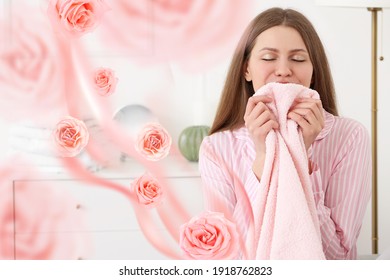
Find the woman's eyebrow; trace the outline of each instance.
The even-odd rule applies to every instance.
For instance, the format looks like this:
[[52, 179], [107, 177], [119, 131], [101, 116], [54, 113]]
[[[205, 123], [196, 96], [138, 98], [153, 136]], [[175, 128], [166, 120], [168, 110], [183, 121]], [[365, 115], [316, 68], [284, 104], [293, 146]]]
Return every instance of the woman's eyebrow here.
[[260, 48], [259, 52], [264, 51], [280, 52], [279, 51], [279, 50], [275, 48], [267, 47], [265, 47], [261, 49]]
[[293, 49], [289, 51], [290, 53], [299, 52], [303, 52], [307, 53], [307, 50], [299, 48], [300, 49]]
[[[260, 48], [259, 52], [266, 51], [271, 51], [277, 53], [279, 52], [279, 50], [275, 48], [267, 47], [265, 47], [261, 49]], [[292, 53], [299, 52], [303, 52], [307, 53], [307, 50], [300, 48], [296, 48], [298, 49], [293, 49], [288, 52]]]

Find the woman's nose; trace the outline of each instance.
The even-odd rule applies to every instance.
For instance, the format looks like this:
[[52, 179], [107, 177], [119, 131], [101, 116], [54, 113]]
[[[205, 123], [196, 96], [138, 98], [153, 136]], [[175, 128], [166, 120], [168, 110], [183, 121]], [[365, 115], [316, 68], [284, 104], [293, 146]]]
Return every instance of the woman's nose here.
[[292, 71], [290, 66], [288, 62], [289, 61], [278, 61], [280, 62], [276, 65], [275, 74], [276, 76], [280, 76], [284, 77], [293, 75], [292, 74]]

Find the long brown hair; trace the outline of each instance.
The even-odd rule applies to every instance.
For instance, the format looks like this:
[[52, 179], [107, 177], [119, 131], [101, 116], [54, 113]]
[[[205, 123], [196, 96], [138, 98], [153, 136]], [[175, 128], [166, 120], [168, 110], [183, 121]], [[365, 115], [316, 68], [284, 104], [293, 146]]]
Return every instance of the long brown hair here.
[[272, 27], [281, 25], [293, 28], [299, 32], [305, 44], [313, 66], [313, 72], [312, 81], [310, 87], [318, 92], [324, 109], [334, 115], [338, 115], [335, 97], [334, 85], [325, 51], [321, 41], [313, 26], [305, 16], [298, 12], [291, 9], [272, 8], [263, 12], [253, 19], [243, 34], [234, 53], [222, 93], [220, 101], [214, 121], [209, 134], [212, 134], [219, 131], [236, 129], [244, 124], [243, 116], [244, 117], [247, 101], [255, 93], [251, 82], [247, 82], [244, 76], [245, 66], [259, 34]]

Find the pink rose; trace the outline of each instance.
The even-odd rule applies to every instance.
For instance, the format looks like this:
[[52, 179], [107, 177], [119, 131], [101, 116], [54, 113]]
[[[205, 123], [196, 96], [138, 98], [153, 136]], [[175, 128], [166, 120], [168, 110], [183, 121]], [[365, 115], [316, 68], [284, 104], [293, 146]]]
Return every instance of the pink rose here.
[[137, 141], [135, 147], [138, 152], [148, 160], [155, 161], [161, 160], [166, 157], [169, 153], [172, 142], [171, 136], [168, 133], [160, 124], [156, 123], [148, 123], [144, 127], [138, 135]]
[[[59, 189], [43, 180], [38, 183], [32, 179], [37, 178], [37, 172], [29, 167], [28, 163], [19, 161], [16, 157], [8, 160], [9, 164], [0, 166], [0, 259], [22, 259], [33, 260], [68, 259], [85, 259], [91, 256], [92, 237], [86, 234], [88, 228], [86, 212], [78, 206], [82, 203], [76, 199], [64, 189]], [[24, 170], [19, 170], [22, 165]]]
[[108, 96], [114, 93], [118, 79], [116, 78], [113, 70], [108, 68], [99, 68], [95, 70], [94, 75], [94, 81], [95, 89], [96, 87], [98, 93], [103, 96]]
[[180, 229], [180, 246], [188, 258], [195, 259], [231, 259], [237, 257], [239, 246], [239, 236], [236, 227], [236, 225], [224, 217], [223, 213], [213, 212], [206, 212], [201, 215], [193, 218], [187, 223], [182, 225]]
[[69, 116], [65, 117], [58, 123], [54, 132], [54, 138], [57, 149], [60, 155], [64, 157], [73, 157], [79, 154], [83, 148], [87, 145], [89, 138], [89, 134], [86, 126], [84, 122], [72, 117]]
[[132, 190], [135, 194], [137, 198], [139, 203], [150, 207], [154, 206], [161, 201], [163, 193], [162, 187], [158, 181], [153, 177], [147, 173], [144, 174], [133, 181], [132, 185]]
[[175, 0], [141, 1], [116, 0], [109, 4], [113, 12], [105, 17], [105, 23], [99, 31], [103, 31], [102, 42], [115, 47], [119, 50], [129, 54], [141, 62], [156, 63], [171, 61], [178, 63], [186, 69], [198, 71], [214, 65], [230, 56], [241, 34], [253, 15], [256, 1], [252, 0], [230, 0], [228, 5], [223, 1], [197, 0]]
[[104, 0], [51, 0], [49, 4], [48, 10], [49, 16], [56, 25], [60, 24], [66, 31], [73, 35], [80, 36], [95, 29], [99, 23], [100, 20], [103, 15], [109, 8]]
[[[67, 72], [69, 68], [68, 64], [71, 60], [70, 54], [65, 50], [63, 41], [53, 34], [52, 29], [49, 22], [38, 8], [27, 6], [25, 2], [21, 7], [16, 3], [22, 1], [12, 1], [9, 13], [0, 13], [0, 40], [1, 44], [0, 51], [0, 98], [0, 114], [9, 120], [14, 121], [27, 120], [42, 121], [62, 115], [65, 110], [65, 82], [71, 74]], [[1, 16], [7, 14], [8, 18]]]

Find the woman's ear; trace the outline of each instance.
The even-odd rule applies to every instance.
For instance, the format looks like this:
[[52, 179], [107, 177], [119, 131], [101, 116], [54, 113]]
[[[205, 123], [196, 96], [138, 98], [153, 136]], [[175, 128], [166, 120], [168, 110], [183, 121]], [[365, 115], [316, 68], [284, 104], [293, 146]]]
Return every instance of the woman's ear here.
[[248, 82], [252, 81], [252, 77], [248, 66], [248, 62], [247, 61], [244, 65], [244, 76], [247, 82], [248, 80]]

